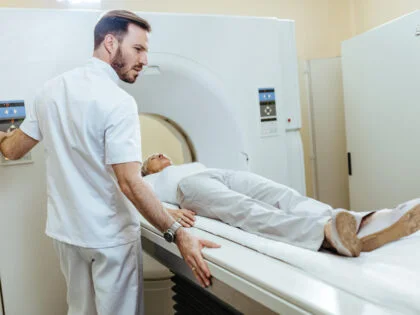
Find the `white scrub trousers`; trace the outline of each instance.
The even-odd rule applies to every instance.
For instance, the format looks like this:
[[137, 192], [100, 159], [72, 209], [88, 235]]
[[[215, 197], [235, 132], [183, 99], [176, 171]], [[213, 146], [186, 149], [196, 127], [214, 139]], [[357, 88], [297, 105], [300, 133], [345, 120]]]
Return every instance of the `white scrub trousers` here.
[[[186, 177], [179, 182], [177, 196], [178, 202], [181, 207], [195, 211], [198, 215], [216, 219], [254, 234], [267, 238], [287, 243], [312, 250], [319, 250], [324, 240], [324, 226], [331, 219], [334, 212], [342, 209], [334, 210], [331, 206], [301, 195], [296, 191], [288, 187], [252, 173], [248, 172], [217, 169], [210, 169], [203, 172]], [[350, 212], [360, 221], [368, 213], [356, 212]]]
[[143, 315], [142, 257], [140, 239], [130, 243], [113, 247], [96, 249], [79, 247], [54, 240], [54, 247], [59, 257], [61, 268], [67, 284], [67, 301], [69, 306], [68, 315]]

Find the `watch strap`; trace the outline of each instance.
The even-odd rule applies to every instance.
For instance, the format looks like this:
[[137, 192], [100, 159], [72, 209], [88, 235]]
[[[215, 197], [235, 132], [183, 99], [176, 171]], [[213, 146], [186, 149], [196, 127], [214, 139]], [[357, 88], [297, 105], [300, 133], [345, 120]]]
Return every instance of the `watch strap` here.
[[174, 236], [176, 232], [180, 227], [181, 229], [182, 225], [176, 221], [170, 226], [170, 228], [168, 229]]

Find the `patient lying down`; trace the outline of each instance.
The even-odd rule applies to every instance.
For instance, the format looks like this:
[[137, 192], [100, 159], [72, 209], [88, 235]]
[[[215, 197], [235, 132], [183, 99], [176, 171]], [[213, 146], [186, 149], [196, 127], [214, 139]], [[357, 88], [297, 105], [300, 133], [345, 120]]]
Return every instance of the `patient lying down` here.
[[371, 251], [383, 245], [414, 233], [420, 229], [420, 199], [411, 200], [392, 209], [364, 212], [357, 212], [340, 209], [334, 209], [328, 205], [301, 195], [294, 189], [249, 172], [209, 168], [199, 163], [192, 163], [174, 166], [169, 158], [163, 154], [155, 154], [148, 157], [142, 166], [142, 174], [151, 185], [161, 201], [179, 205], [184, 209], [170, 213], [186, 226], [192, 226], [194, 218], [193, 213], [210, 218], [216, 219], [254, 234], [313, 250], [324, 248], [333, 250], [342, 255], [355, 257], [359, 256], [361, 251]]

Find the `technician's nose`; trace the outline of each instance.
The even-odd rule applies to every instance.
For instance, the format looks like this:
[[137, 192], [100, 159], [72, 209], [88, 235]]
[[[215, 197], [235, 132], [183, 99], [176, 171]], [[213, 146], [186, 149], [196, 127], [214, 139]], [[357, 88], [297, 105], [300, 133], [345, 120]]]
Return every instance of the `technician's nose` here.
[[141, 57], [140, 62], [145, 66], [149, 65], [148, 64], [148, 57], [147, 53], [144, 53]]

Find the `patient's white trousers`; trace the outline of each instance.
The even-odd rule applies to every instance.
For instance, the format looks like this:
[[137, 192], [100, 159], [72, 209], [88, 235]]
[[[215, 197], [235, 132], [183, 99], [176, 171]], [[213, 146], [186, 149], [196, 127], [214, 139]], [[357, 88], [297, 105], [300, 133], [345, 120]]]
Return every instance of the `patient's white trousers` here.
[[[231, 225], [267, 238], [284, 242], [297, 246], [313, 250], [319, 250], [324, 239], [324, 226], [331, 219], [334, 212], [342, 209], [335, 210], [329, 205], [301, 195], [297, 191], [286, 186], [249, 172], [217, 169], [210, 169], [203, 172], [189, 176], [181, 180], [178, 186], [178, 203], [184, 208], [195, 211], [198, 215], [220, 220]], [[351, 212], [358, 218], [364, 217], [366, 213]]]
[[68, 315], [143, 315], [143, 297], [141, 241], [139, 240], [118, 246], [106, 248], [83, 248], [54, 240], [54, 246], [60, 261], [60, 265], [67, 284]]

